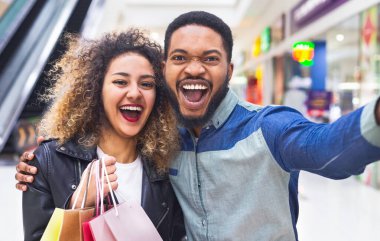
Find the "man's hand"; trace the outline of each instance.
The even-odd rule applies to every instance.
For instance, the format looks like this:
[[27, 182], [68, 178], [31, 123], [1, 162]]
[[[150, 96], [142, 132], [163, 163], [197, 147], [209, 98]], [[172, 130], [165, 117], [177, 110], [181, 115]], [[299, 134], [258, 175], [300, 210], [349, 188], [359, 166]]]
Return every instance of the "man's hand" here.
[[16, 182], [16, 187], [18, 190], [25, 191], [27, 190], [27, 186], [26, 183], [32, 183], [34, 179], [33, 175], [37, 173], [37, 168], [33, 166], [31, 166], [26, 163], [34, 158], [34, 154], [29, 152], [24, 152], [20, 157], [19, 162], [16, 166], [16, 170], [17, 172], [15, 176], [15, 178], [18, 182], [17, 184]]
[[[19, 163], [16, 166], [16, 171], [15, 179], [19, 182], [17, 183], [16, 184], [16, 189], [23, 191], [27, 191], [27, 187], [26, 183], [31, 183], [34, 181], [34, 177], [32, 175], [36, 174], [38, 170], [37, 169], [36, 167], [28, 165], [26, 162], [30, 161], [34, 158], [34, 154], [30, 152], [26, 152], [21, 155], [19, 159]], [[37, 138], [37, 143], [39, 144], [45, 139], [41, 136]]]

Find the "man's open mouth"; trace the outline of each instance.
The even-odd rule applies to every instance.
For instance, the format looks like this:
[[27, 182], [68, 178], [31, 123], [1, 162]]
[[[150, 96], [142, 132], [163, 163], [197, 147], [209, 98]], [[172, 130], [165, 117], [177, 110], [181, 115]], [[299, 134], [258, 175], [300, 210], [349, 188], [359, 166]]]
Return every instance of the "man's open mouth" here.
[[120, 112], [121, 110], [122, 115], [125, 119], [129, 121], [134, 122], [138, 121], [141, 116], [143, 108], [139, 105], [125, 105], [120, 107]]
[[206, 97], [210, 90], [210, 86], [208, 82], [200, 80], [201, 81], [190, 81], [184, 80], [186, 81], [182, 81], [179, 87], [179, 91], [182, 95], [185, 103], [188, 108], [193, 109], [197, 109], [201, 107], [206, 99], [208, 99]]

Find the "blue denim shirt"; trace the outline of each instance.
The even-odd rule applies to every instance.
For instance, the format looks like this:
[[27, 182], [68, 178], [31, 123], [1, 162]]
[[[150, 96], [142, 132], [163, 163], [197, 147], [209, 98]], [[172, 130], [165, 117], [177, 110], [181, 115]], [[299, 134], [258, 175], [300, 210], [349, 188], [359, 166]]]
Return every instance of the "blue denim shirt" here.
[[380, 128], [376, 123], [374, 113], [376, 101], [341, 118], [332, 124], [316, 124], [309, 121], [293, 109], [281, 106], [260, 107], [242, 101], [230, 90], [216, 111], [209, 124], [202, 129], [199, 139], [196, 139], [191, 131], [180, 128], [182, 143], [181, 152], [174, 160], [169, 171], [171, 181], [184, 213], [188, 240], [208, 240], [212, 241], [231, 240], [282, 240], [286, 241], [297, 240], [296, 224], [298, 213], [297, 187], [299, 171], [304, 170], [331, 178], [338, 179], [361, 173], [367, 164], [380, 159]]

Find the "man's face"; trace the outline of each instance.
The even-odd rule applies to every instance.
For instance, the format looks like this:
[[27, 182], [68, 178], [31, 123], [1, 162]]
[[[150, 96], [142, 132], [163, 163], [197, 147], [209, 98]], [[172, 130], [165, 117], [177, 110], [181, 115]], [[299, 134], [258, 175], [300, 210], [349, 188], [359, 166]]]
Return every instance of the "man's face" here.
[[173, 32], [168, 50], [168, 56], [165, 63], [164, 71], [167, 87], [169, 91], [169, 97], [178, 116], [180, 123], [189, 128], [198, 128], [203, 126], [211, 117], [215, 110], [223, 99], [228, 89], [228, 82], [232, 74], [233, 66], [227, 60], [227, 55], [223, 45], [221, 36], [213, 30], [207, 27], [196, 25], [188, 25], [178, 29]]

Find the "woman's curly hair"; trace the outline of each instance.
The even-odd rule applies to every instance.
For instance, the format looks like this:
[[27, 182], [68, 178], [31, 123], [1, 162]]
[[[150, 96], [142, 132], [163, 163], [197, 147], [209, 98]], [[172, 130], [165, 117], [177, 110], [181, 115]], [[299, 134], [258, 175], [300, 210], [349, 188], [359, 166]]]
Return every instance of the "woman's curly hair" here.
[[111, 61], [117, 57], [128, 52], [140, 54], [148, 60], [153, 67], [156, 79], [156, 98], [154, 107], [145, 126], [137, 137], [137, 151], [144, 157], [154, 161], [156, 168], [160, 171], [166, 171], [171, 156], [177, 151], [179, 141], [175, 117], [167, 99], [164, 95], [162, 67], [162, 49], [158, 44], [150, 40], [138, 29], [131, 29], [126, 32], [108, 34], [97, 40], [85, 40], [72, 35], [66, 35], [65, 39], [69, 48], [62, 57], [54, 63], [53, 67], [48, 74], [50, 80], [55, 82], [52, 88], [48, 89], [43, 99], [52, 103], [43, 117], [39, 126], [39, 134], [49, 138], [56, 138], [61, 144], [70, 140], [76, 140], [78, 144], [90, 147], [98, 144], [100, 133], [100, 128], [103, 124], [105, 116], [101, 93], [105, 75]]

